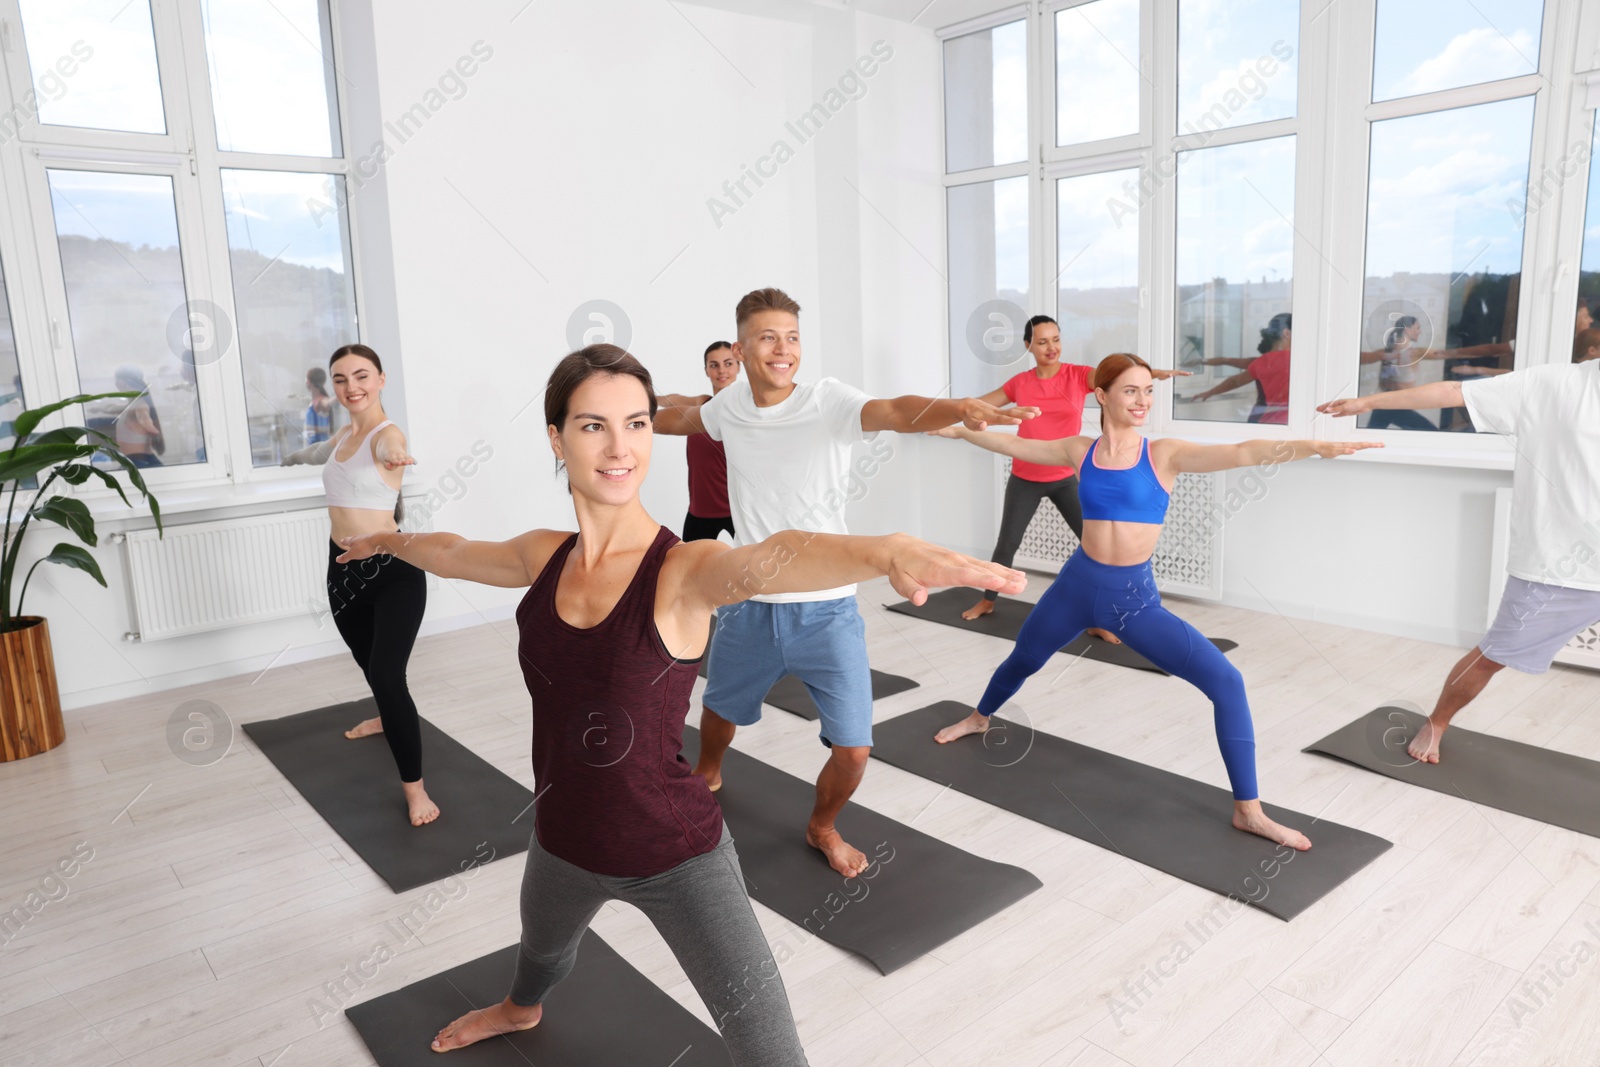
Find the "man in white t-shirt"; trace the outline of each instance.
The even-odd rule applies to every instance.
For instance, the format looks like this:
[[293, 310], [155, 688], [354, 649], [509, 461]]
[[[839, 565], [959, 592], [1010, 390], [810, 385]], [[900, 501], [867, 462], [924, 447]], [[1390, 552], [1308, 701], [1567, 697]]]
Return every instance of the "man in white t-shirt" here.
[[1452, 716], [1479, 694], [1492, 676], [1506, 666], [1534, 675], [1546, 671], [1556, 655], [1574, 636], [1600, 620], [1600, 361], [1531, 368], [1464, 383], [1447, 381], [1323, 404], [1317, 410], [1336, 415], [1353, 415], [1370, 410], [1466, 407], [1477, 430], [1511, 436], [1515, 448], [1508, 576], [1498, 613], [1484, 639], [1452, 668], [1429, 721], [1407, 747], [1415, 760], [1438, 763], [1440, 739]]
[[[990, 424], [1015, 424], [1038, 413], [1032, 408], [1001, 409], [977, 399], [874, 398], [834, 378], [799, 385], [794, 380], [800, 364], [799, 305], [780, 290], [768, 288], [747, 293], [736, 307], [738, 338], [733, 351], [746, 370], [743, 378], [702, 403], [677, 396], [655, 416], [656, 432], [680, 434], [702, 432], [725, 444], [729, 498], [739, 545], [756, 544], [785, 529], [846, 535], [845, 505], [861, 496], [890, 450], [881, 445], [852, 465], [851, 445], [875, 442], [879, 431], [924, 432], [962, 422], [976, 430]], [[819, 710], [822, 741], [832, 750], [817, 782], [817, 798], [805, 836], [844, 877], [855, 877], [868, 867], [867, 857], [842, 839], [833, 823], [861, 781], [871, 748], [872, 698], [862, 619], [856, 607], [854, 585], [811, 593], [762, 595], [720, 612], [709, 655], [697, 772], [715, 789], [721, 788], [721, 761], [739, 726], [759, 721], [763, 696], [786, 673], [803, 680]], [[752, 569], [743, 581], [758, 590], [786, 561], [776, 557]]]

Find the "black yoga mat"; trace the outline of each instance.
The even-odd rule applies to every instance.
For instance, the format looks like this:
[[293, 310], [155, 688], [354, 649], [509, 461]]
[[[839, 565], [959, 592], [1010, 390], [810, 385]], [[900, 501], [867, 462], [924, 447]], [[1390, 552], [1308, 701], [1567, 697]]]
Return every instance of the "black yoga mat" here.
[[[615, 1067], [635, 1064], [680, 1067], [730, 1067], [732, 1062], [721, 1037], [636, 970], [591, 930], [581, 942], [574, 970], [546, 996], [542, 1021], [531, 1030], [484, 1040], [449, 1053], [448, 1063], [489, 1067]], [[432, 1067], [442, 1061], [429, 1045], [437, 1031], [469, 1010], [502, 1002], [510, 988], [518, 946], [513, 945], [345, 1010], [380, 1067]]]
[[384, 738], [376, 735], [351, 741], [343, 732], [378, 713], [373, 699], [366, 699], [242, 726], [246, 732], [305, 799], [396, 893], [430, 883], [493, 859], [525, 852], [532, 832], [534, 794], [423, 718], [421, 724], [424, 777], [429, 794], [442, 811], [439, 819], [419, 827], [411, 827], [393, 756]]
[[1288, 921], [1392, 847], [1390, 842], [1367, 833], [1269, 804], [1262, 805], [1272, 819], [1307, 834], [1314, 846], [1309, 852], [1296, 852], [1231, 827], [1232, 800], [1229, 791], [996, 718], [988, 733], [941, 745], [932, 740], [934, 733], [971, 713], [971, 707], [947, 700], [876, 724], [874, 757], [1192, 883], [1250, 904]]
[[[983, 594], [979, 589], [951, 588], [932, 593], [921, 608], [907, 601], [886, 605], [887, 609], [902, 614], [1015, 641], [1025, 619], [1034, 607], [1032, 603], [1014, 598], [1000, 597], [992, 613], [975, 620], [964, 620], [960, 615]], [[1113, 644], [1085, 634], [1060, 650], [1066, 654], [1131, 668], [1166, 673], [1124, 644]], [[1209, 638], [1218, 649], [1225, 652], [1237, 647], [1237, 642], [1227, 639]]]
[[[820, 852], [805, 843], [805, 826], [815, 800], [815, 785], [733, 749], [728, 750], [723, 765], [723, 786], [716, 794], [733, 837], [751, 897], [825, 941], [865, 957], [884, 974], [891, 973], [996, 914], [1043, 886], [1039, 879], [1022, 868], [982, 859], [855, 803], [847, 804], [835, 823], [841, 835], [874, 862], [861, 875], [847, 880], [834, 871]], [[687, 728], [683, 754], [693, 764], [699, 753], [699, 731]]]
[[[764, 699], [765, 703], [813, 721], [819, 720], [819, 712], [805, 685], [797, 676], [787, 675], [772, 687]], [[911, 679], [878, 671], [873, 669], [871, 673], [872, 699], [876, 701], [918, 687], [919, 683]]]
[[1385, 705], [1307, 747], [1304, 751], [1335, 757], [1385, 776], [1595, 837], [1600, 837], [1600, 762], [1456, 727], [1447, 728], [1442, 740], [1439, 764], [1418, 763], [1405, 750], [1426, 717], [1412, 710]]

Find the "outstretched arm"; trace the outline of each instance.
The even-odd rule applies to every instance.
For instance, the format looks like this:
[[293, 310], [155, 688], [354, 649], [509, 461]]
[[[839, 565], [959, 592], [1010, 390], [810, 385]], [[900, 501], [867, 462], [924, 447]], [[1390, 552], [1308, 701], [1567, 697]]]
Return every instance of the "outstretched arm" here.
[[1464, 407], [1461, 382], [1446, 380], [1439, 382], [1352, 398], [1342, 398], [1319, 405], [1317, 411], [1336, 416], [1354, 415], [1377, 409], [1422, 409]]
[[933, 431], [929, 435], [968, 441], [981, 448], [1017, 459], [1045, 466], [1078, 466], [1092, 443], [1091, 438], [1080, 436], [1053, 440], [1025, 439], [1013, 434], [989, 432], [976, 432], [957, 425]]
[[788, 529], [753, 545], [731, 548], [715, 541], [696, 542], [678, 549], [690, 551], [691, 570], [685, 580], [684, 593], [711, 608], [740, 602], [757, 595], [814, 591], [888, 575], [895, 590], [918, 605], [925, 602], [929, 589], [966, 585], [1014, 595], [1024, 589], [1027, 577], [1020, 571], [967, 556], [907, 535], [869, 536], [834, 535]]
[[1216, 395], [1236, 389], [1248, 384], [1253, 380], [1248, 371], [1242, 371], [1225, 379], [1221, 382], [1207, 390], [1188, 399], [1192, 401], [1200, 401], [1208, 399]]
[[[666, 397], [658, 397], [658, 409], [653, 421], [654, 433], [684, 436], [707, 432], [700, 417], [700, 406], [708, 398], [686, 397], [668, 393]], [[668, 400], [679, 402], [669, 405]]]
[[534, 530], [504, 542], [471, 541], [452, 533], [411, 533], [400, 531], [345, 538], [341, 542], [346, 551], [335, 560], [345, 564], [380, 554], [395, 556], [421, 569], [445, 578], [458, 578], [489, 585], [512, 588], [529, 586], [556, 549], [569, 535], [558, 531]]
[[1272, 465], [1315, 457], [1332, 459], [1367, 449], [1384, 447], [1381, 442], [1356, 441], [1278, 440], [1261, 439], [1223, 445], [1205, 445], [1169, 438], [1151, 443], [1152, 462], [1161, 470], [1174, 476], [1181, 473], [1208, 473], [1250, 466]]
[[1040, 409], [1033, 407], [1010, 407], [1003, 410], [981, 398], [936, 399], [911, 395], [890, 399], [874, 399], [864, 404], [861, 414], [862, 429], [868, 432], [883, 430], [904, 433], [929, 432], [958, 423], [964, 424], [968, 429], [981, 431], [990, 425], [1015, 425], [1038, 414]]
[[305, 464], [310, 465], [321, 465], [326, 463], [333, 453], [336, 446], [337, 437], [310, 445], [285, 455], [280, 464], [284, 466], [289, 466]]

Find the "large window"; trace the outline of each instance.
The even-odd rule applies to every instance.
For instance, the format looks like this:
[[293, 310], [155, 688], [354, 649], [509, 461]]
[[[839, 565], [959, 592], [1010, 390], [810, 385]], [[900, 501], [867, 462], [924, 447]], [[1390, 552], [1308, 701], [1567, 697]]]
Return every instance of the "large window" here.
[[944, 40], [948, 269], [947, 280], [950, 350], [950, 382], [955, 396], [989, 393], [1020, 369], [1026, 354], [1021, 335], [1030, 311], [1031, 211], [1029, 178], [1028, 21], [1015, 19], [953, 35]]
[[1139, 133], [1143, 75], [1141, 70], [1140, 0], [1092, 0], [1055, 12], [1057, 146], [1067, 146]]
[[[1374, 34], [1372, 102], [1387, 109], [1370, 115], [1364, 269], [1358, 369], [1361, 396], [1441, 380], [1465, 381], [1514, 370], [1522, 288], [1525, 220], [1504, 207], [1527, 192], [1537, 100], [1542, 6], [1537, 0], [1421, 2], [1417, 0], [1379, 0]], [[1363, 417], [1362, 426], [1369, 430], [1473, 431], [1466, 408], [1426, 410], [1384, 409]], [[1459, 93], [1466, 90], [1501, 98], [1468, 104]]]
[[[985, 366], [1021, 349], [999, 325], [1010, 302], [1059, 319], [1065, 360], [1089, 365], [1116, 351], [1136, 351], [1158, 368], [1187, 372], [1158, 387], [1152, 430], [1234, 440], [1241, 434], [1378, 438], [1392, 447], [1362, 460], [1504, 466], [1511, 457], [1506, 442], [1473, 431], [1465, 410], [1391, 410], [1345, 420], [1317, 412], [1320, 402], [1441, 381], [1469, 381], [1600, 350], [1600, 167], [1595, 111], [1600, 21], [1586, 18], [1590, 0], [1370, 0], [1352, 5], [1272, 0], [1047, 0], [1043, 3], [945, 30], [947, 146], [961, 139], [949, 99], [963, 88], [952, 57], [991, 55], [998, 39], [1025, 41], [1027, 95], [1011, 118], [1034, 133], [1009, 153], [947, 158], [951, 379], [969, 392], [997, 378]], [[986, 146], [1006, 121], [992, 71], [968, 60], [967, 106], [981, 115]], [[1582, 229], [1581, 266], [1573, 270], [1578, 230]], [[1018, 189], [1007, 211], [999, 191]], [[1017, 234], [1026, 215], [1027, 249]]]
[[29, 188], [2, 191], [14, 212], [31, 203], [33, 232], [18, 234], [23, 270], [36, 276], [41, 307], [6, 309], [49, 329], [13, 333], [4, 317], [0, 369], [0, 421], [14, 415], [23, 381], [37, 383], [33, 404], [79, 393], [132, 392], [138, 397], [95, 402], [81, 417], [114, 438], [155, 483], [217, 484], [304, 476], [281, 461], [326, 431], [328, 408], [318, 376], [333, 348], [359, 339], [340, 102], [342, 86], [329, 0], [0, 0], [0, 16], [20, 37], [25, 64], [9, 63], [0, 153]]
[[1175, 339], [1178, 366], [1194, 375], [1180, 380], [1175, 395], [1179, 419], [1285, 424], [1287, 420], [1292, 332], [1294, 137], [1197, 149], [1180, 156], [1177, 194]]

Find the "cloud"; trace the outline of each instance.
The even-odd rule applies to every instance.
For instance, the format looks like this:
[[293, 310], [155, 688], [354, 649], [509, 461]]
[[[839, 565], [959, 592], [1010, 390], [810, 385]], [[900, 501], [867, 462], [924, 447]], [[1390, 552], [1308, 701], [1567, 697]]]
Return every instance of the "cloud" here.
[[1423, 60], [1393, 83], [1385, 98], [1409, 96], [1531, 73], [1539, 50], [1537, 43], [1526, 29], [1517, 29], [1508, 37], [1490, 27], [1478, 27], [1457, 35], [1436, 55]]

